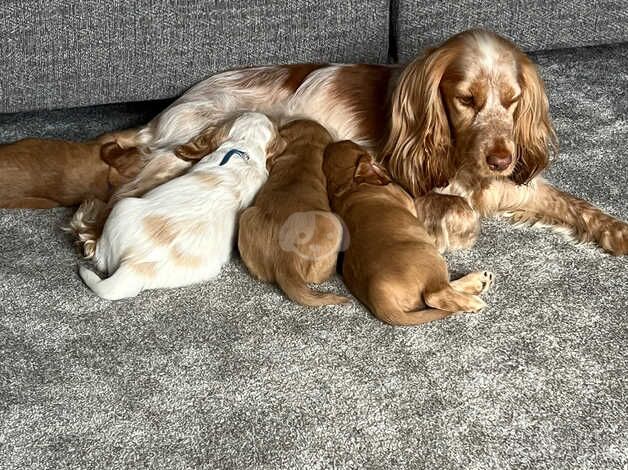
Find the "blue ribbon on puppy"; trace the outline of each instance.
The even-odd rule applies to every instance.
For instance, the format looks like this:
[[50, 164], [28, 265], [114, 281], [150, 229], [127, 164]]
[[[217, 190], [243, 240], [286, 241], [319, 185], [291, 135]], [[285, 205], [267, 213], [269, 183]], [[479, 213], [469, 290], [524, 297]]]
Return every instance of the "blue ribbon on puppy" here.
[[233, 150], [228, 151], [223, 158], [218, 166], [222, 166], [228, 163], [232, 156], [236, 156], [241, 158], [245, 160], [249, 159], [249, 155], [242, 151], [235, 149], [231, 149]]

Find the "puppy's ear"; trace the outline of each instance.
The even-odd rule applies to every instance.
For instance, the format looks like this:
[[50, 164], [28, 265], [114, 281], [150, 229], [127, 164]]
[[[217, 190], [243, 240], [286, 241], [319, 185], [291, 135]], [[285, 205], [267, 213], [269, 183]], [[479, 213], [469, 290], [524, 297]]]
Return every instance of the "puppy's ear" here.
[[392, 181], [387, 171], [380, 165], [368, 154], [360, 155], [354, 174], [354, 181], [359, 184], [363, 183], [382, 186], [389, 184]]
[[268, 145], [266, 151], [267, 158], [266, 165], [268, 170], [270, 170], [274, 164], [276, 158], [282, 154], [283, 154], [287, 146], [287, 141], [277, 132], [271, 140]]
[[211, 125], [207, 127], [196, 137], [187, 143], [177, 147], [174, 152], [177, 157], [185, 161], [196, 162], [217, 149], [228, 137], [234, 120], [229, 120], [217, 126]]
[[131, 179], [138, 175], [143, 167], [143, 161], [140, 151], [135, 147], [124, 149], [116, 142], [109, 142], [101, 146], [100, 155], [102, 160], [114, 169], [120, 175], [122, 179]]

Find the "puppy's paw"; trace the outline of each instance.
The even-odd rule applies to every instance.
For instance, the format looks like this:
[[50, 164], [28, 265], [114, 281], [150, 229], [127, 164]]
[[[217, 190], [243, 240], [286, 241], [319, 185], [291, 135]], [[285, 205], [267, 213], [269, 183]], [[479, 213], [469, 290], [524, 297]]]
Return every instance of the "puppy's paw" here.
[[477, 292], [478, 294], [486, 292], [492, 286], [495, 277], [493, 273], [489, 271], [484, 271], [480, 273], [481, 275], [479, 281], [481, 283], [481, 287], [479, 291]]
[[480, 272], [473, 272], [451, 283], [452, 287], [460, 292], [473, 295], [481, 294], [487, 291], [492, 286], [495, 277], [493, 273], [489, 271], [484, 271]]
[[468, 305], [469, 312], [474, 313], [480, 312], [482, 310], [487, 307], [487, 304], [480, 298], [472, 295]]

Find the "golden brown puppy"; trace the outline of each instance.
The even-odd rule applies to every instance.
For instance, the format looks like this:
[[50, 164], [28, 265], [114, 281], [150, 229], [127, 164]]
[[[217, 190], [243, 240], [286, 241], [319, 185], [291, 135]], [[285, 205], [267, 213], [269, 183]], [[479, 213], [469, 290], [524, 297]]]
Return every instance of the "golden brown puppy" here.
[[477, 312], [486, 304], [476, 295], [486, 290], [492, 282], [493, 274], [486, 272], [476, 272], [450, 283], [446, 264], [434, 245], [434, 240], [418, 222], [412, 198], [402, 189], [391, 181], [389, 174], [361, 147], [349, 140], [327, 146], [323, 164], [332, 209], [343, 219], [349, 232], [350, 242], [344, 257], [343, 268], [344, 281], [353, 294], [384, 322], [396, 325], [413, 325], [442, 318], [452, 313], [466, 311]]
[[240, 218], [238, 247], [243, 260], [249, 270], [255, 277], [268, 282], [276, 282], [290, 299], [301, 304], [313, 306], [347, 302], [347, 298], [329, 293], [315, 292], [306, 283], [318, 283], [327, 279], [334, 273], [337, 257], [342, 241], [342, 226], [337, 217], [331, 213], [327, 196], [325, 177], [322, 170], [323, 151], [332, 140], [328, 132], [320, 125], [312, 121], [300, 120], [285, 125], [279, 132], [287, 144], [285, 151], [269, 161], [270, 173], [268, 180], [256, 197], [254, 205], [244, 211]]
[[123, 138], [124, 132], [106, 134], [94, 140], [81, 143], [52, 139], [25, 139], [9, 144], [0, 145], [0, 173], [3, 179], [11, 184], [0, 184], [0, 207], [9, 208], [47, 208], [59, 206], [70, 206], [79, 204], [86, 198], [94, 198], [104, 201], [108, 200], [114, 188], [128, 182], [138, 174], [144, 163], [136, 148], [125, 149], [114, 139]]

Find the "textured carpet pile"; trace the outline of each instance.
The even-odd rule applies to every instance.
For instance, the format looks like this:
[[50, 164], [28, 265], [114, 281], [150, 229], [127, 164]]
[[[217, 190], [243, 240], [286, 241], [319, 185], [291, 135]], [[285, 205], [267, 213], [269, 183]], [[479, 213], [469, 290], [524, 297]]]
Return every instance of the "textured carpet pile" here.
[[[146, 292], [134, 299], [114, 303], [97, 299], [81, 282], [76, 272], [79, 261], [69, 237], [60, 230], [72, 210], [0, 210], [0, 468], [330, 468], [625, 468], [628, 464], [627, 405], [628, 275], [626, 258], [613, 258], [590, 246], [576, 245], [551, 232], [511, 226], [501, 219], [486, 220], [475, 248], [446, 255], [454, 277], [478, 268], [494, 271], [498, 282], [484, 298], [490, 306], [483, 313], [461, 315], [417, 328], [393, 328], [376, 321], [359, 303], [311, 310], [288, 302], [276, 288], [254, 281], [236, 258], [214, 282], [181, 289]], [[547, 175], [550, 181], [627, 220], [628, 45], [611, 47], [549, 52], [535, 55], [546, 83], [562, 150]], [[148, 106], [127, 105], [0, 116], [0, 142], [30, 135], [81, 138], [140, 123], [165, 105], [159, 103]], [[324, 288], [347, 293], [339, 278], [333, 278]]]

